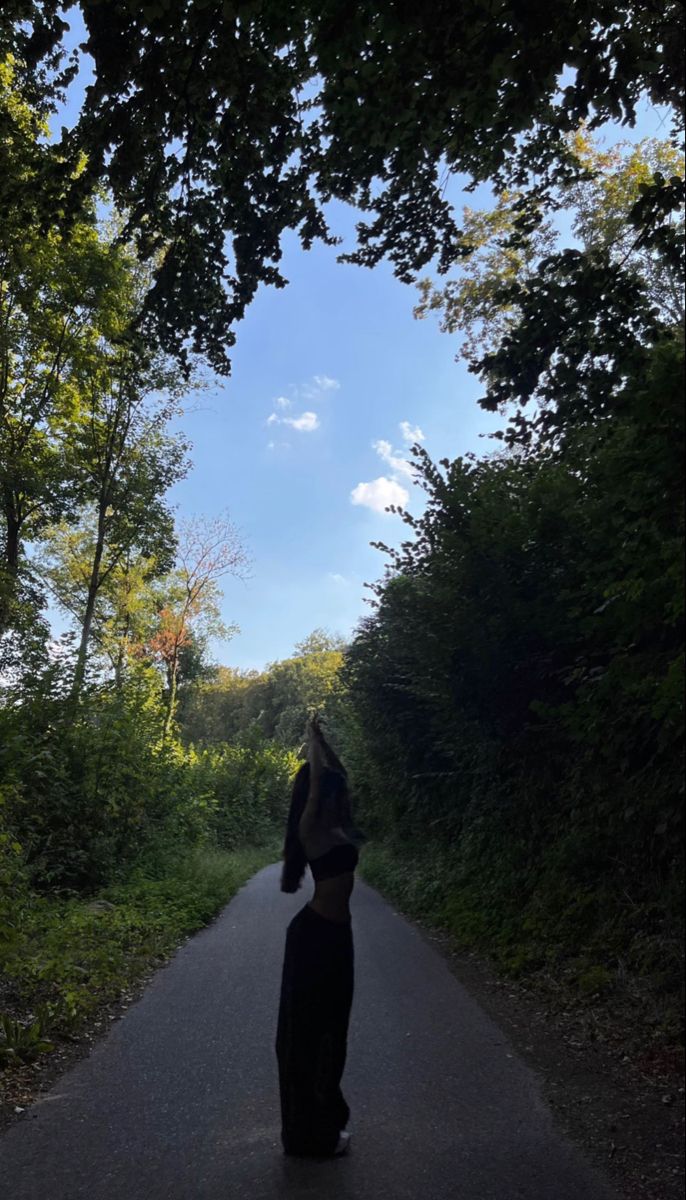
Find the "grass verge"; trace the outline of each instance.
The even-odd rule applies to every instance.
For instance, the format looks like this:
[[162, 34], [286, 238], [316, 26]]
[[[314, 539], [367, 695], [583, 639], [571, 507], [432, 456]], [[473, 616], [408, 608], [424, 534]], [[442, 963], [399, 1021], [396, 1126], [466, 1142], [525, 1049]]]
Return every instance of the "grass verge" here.
[[0, 1013], [5, 1013], [4, 1032], [0, 1029], [0, 1064], [11, 1065], [13, 1058], [26, 1061], [47, 1049], [52, 1036], [76, 1036], [86, 1020], [134, 986], [152, 969], [166, 959], [186, 937], [207, 924], [256, 871], [279, 857], [280, 849], [275, 840], [262, 846], [228, 852], [213, 848], [169, 849], [149, 854], [125, 879], [86, 899], [25, 894], [15, 909], [0, 955]]
[[680, 986], [681, 956], [664, 938], [655, 938], [649, 953], [641, 953], [646, 942], [634, 911], [620, 909], [614, 896], [572, 892], [566, 879], [552, 871], [538, 880], [538, 888], [517, 895], [507, 880], [465, 879], [454, 853], [444, 846], [407, 847], [377, 841], [366, 846], [361, 861], [362, 877], [407, 915], [448, 936], [458, 954], [468, 952], [488, 961], [501, 978], [522, 980], [554, 1007], [585, 1011], [594, 1023], [622, 1028], [621, 1036], [646, 1054], [683, 1056], [682, 1008]]

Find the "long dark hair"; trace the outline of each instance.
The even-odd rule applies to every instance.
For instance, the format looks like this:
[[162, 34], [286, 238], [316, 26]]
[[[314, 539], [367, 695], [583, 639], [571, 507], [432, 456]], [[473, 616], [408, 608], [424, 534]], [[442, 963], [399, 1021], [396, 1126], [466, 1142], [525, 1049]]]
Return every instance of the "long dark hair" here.
[[[299, 835], [299, 824], [308, 798], [310, 785], [310, 765], [306, 762], [300, 767], [294, 781], [284, 843], [281, 888], [282, 892], [295, 893], [301, 885], [307, 864], [307, 860]], [[342, 766], [340, 770], [326, 767], [321, 771], [319, 795], [319, 814], [326, 826], [341, 825], [344, 829], [352, 824], [346, 772]]]

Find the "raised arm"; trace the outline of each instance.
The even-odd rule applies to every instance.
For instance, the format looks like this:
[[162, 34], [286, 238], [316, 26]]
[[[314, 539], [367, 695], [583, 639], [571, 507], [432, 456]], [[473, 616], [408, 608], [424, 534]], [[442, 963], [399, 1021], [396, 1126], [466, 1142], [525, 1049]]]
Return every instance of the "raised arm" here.
[[327, 764], [325, 749], [317, 720], [313, 718], [308, 722], [306, 734], [307, 756], [310, 767], [310, 782], [308, 798], [300, 822], [300, 832], [303, 839], [307, 838], [315, 826], [319, 812], [320, 788], [321, 773]]

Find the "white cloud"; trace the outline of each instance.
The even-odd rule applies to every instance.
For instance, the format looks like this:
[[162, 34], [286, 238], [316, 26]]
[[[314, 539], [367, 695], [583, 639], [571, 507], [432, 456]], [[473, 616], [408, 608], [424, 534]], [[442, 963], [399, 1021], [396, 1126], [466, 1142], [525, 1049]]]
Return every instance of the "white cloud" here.
[[305, 402], [315, 402], [323, 400], [326, 396], [340, 389], [340, 385], [339, 381], [326, 375], [314, 375], [308, 382], [296, 390], [296, 394]]
[[328, 572], [328, 579], [334, 583], [340, 586], [347, 586], [349, 582], [347, 578], [341, 574], [333, 572]]
[[310, 433], [320, 428], [320, 419], [317, 413], [310, 408], [296, 416], [286, 415], [292, 410], [295, 403], [314, 405], [323, 400], [326, 394], [338, 390], [341, 386], [339, 381], [325, 374], [311, 376], [310, 382], [297, 387], [290, 385], [289, 389], [293, 394], [294, 400], [282, 394], [278, 396], [273, 401], [274, 408], [266, 421], [267, 428], [277, 425], [285, 425], [300, 433]]
[[392, 448], [391, 443], [384, 439], [380, 439], [372, 443], [373, 448], [385, 464], [395, 472], [411, 479], [413, 478], [414, 470], [412, 464], [394, 452]]
[[273, 411], [267, 419], [266, 424], [269, 427], [277, 425], [285, 425], [299, 432], [312, 432], [319, 427], [319, 419], [317, 414], [311, 411], [307, 411], [302, 413], [299, 417], [289, 417], [281, 416]]
[[319, 427], [319, 418], [315, 412], [307, 411], [296, 418], [282, 418], [282, 423], [287, 425], [300, 432], [311, 432], [315, 430]]
[[[385, 475], [372, 481], [359, 483], [351, 492], [350, 499], [353, 504], [362, 505], [378, 512], [384, 512], [388, 506], [406, 507], [409, 495], [404, 483], [414, 482], [416, 469], [414, 463], [406, 459], [401, 452], [394, 450], [391, 442], [385, 439], [378, 439], [372, 443], [372, 447], [390, 472], [390, 477]], [[417, 426], [412, 426], [407, 420], [398, 424], [405, 442], [413, 442], [424, 438], [422, 430]]]
[[419, 426], [413, 426], [407, 421], [402, 421], [399, 426], [404, 441], [409, 444], [422, 441], [426, 437]]
[[321, 391], [328, 391], [340, 389], [340, 382], [333, 378], [323, 375], [313, 375], [313, 381], [316, 387]]
[[393, 505], [404, 507], [407, 502], [409, 494], [405, 488], [395, 480], [383, 476], [369, 482], [361, 482], [352, 490], [350, 498], [353, 504], [367, 507], [377, 512], [383, 513], [388, 506]]

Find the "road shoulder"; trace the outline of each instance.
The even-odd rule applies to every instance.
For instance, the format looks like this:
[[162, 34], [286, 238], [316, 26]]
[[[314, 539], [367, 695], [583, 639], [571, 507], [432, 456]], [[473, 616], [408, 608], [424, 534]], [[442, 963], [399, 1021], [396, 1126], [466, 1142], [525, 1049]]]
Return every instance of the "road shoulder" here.
[[684, 1193], [684, 1079], [676, 1061], [637, 1059], [631, 1048], [631, 1038], [620, 1029], [610, 1032], [593, 1019], [592, 1011], [583, 1012], [556, 1002], [526, 984], [499, 977], [494, 967], [475, 955], [461, 952], [451, 937], [403, 914], [434, 949], [441, 953], [452, 973], [506, 1034], [514, 1050], [540, 1078], [543, 1092], [560, 1129], [585, 1150], [589, 1158], [610, 1178], [625, 1200], [680, 1200]]

